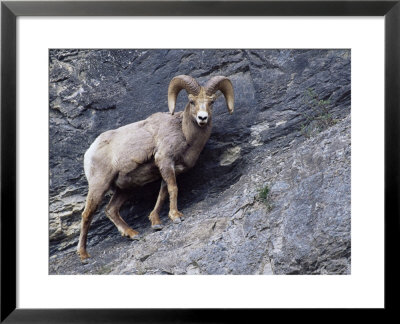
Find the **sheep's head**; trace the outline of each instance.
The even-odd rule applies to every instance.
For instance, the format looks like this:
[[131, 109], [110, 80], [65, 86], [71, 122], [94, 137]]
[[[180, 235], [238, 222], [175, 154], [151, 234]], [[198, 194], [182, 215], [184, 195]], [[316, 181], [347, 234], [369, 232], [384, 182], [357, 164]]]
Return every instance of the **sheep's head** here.
[[218, 97], [216, 93], [219, 89], [225, 97], [228, 109], [228, 110], [232, 115], [234, 108], [234, 93], [232, 84], [230, 80], [223, 76], [216, 76], [211, 78], [204, 87], [200, 86], [194, 78], [186, 75], [180, 75], [173, 78], [170, 83], [168, 91], [168, 105], [171, 114], [174, 114], [176, 101], [177, 96], [182, 89], [186, 90], [188, 94], [190, 112], [193, 119], [200, 127], [204, 127], [211, 120], [212, 110], [212, 105]]

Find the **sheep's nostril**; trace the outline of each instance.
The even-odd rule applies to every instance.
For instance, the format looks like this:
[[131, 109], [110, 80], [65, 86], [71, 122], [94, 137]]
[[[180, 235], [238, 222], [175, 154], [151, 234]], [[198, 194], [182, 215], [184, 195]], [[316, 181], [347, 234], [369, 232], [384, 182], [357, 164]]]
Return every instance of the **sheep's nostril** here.
[[207, 116], [201, 117], [203, 116], [198, 116], [198, 118], [202, 121], [208, 120], [207, 119], [208, 117]]

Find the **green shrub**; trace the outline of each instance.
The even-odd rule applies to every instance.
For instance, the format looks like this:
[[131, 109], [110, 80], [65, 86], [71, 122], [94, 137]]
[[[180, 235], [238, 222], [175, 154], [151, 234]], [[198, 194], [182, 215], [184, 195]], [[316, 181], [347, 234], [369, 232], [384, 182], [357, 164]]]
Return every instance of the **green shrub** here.
[[258, 194], [257, 198], [260, 202], [261, 201], [267, 208], [269, 212], [272, 208], [272, 207], [270, 199], [270, 190], [268, 185], [266, 185], [262, 188], [260, 188]]

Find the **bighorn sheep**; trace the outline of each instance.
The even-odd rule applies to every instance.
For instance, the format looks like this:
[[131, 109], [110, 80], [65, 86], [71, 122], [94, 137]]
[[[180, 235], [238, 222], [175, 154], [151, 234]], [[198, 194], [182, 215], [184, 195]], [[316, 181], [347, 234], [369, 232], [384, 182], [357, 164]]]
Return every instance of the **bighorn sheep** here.
[[[211, 133], [212, 123], [212, 105], [219, 95], [215, 94], [219, 89], [225, 97], [229, 113], [233, 113], [234, 107], [234, 93], [231, 81], [223, 76], [212, 77], [202, 88], [193, 77], [185, 75], [178, 75], [171, 80], [168, 90], [168, 99], [169, 113], [156, 113], [143, 120], [112, 130], [106, 131], [98, 136], [84, 155], [84, 170], [89, 186], [85, 207], [82, 215], [80, 236], [77, 251], [82, 261], [91, 256], [86, 251], [87, 236], [89, 227], [96, 209], [105, 194], [111, 187], [115, 191], [106, 209], [106, 214], [116, 226], [122, 235], [134, 239], [138, 239], [138, 232], [129, 227], [119, 214], [119, 210], [130, 194], [128, 189], [137, 186], [142, 186], [161, 178], [161, 186], [156, 204], [149, 217], [153, 229], [162, 229], [159, 214], [168, 192], [170, 200], [169, 218], [174, 222], [180, 222], [184, 215], [177, 210], [177, 191], [176, 176], [194, 166]], [[184, 110], [174, 114], [176, 101], [178, 94], [183, 88], [187, 91], [189, 101]]]

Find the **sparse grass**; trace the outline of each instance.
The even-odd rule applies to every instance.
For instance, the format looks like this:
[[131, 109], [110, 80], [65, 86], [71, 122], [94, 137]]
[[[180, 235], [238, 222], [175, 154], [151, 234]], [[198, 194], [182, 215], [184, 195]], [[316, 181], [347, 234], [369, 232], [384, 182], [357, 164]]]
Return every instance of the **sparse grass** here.
[[300, 130], [302, 134], [308, 138], [312, 136], [337, 123], [337, 119], [333, 118], [332, 114], [331, 114], [329, 109], [331, 104], [330, 100], [322, 100], [313, 88], [309, 88], [304, 95], [304, 104], [311, 108], [308, 112], [304, 114], [305, 120], [301, 125]]
[[260, 188], [257, 196], [257, 200], [258, 200], [264, 204], [267, 208], [267, 209], [269, 212], [272, 208], [273, 207], [270, 200], [270, 189], [267, 183], [263, 188]]

